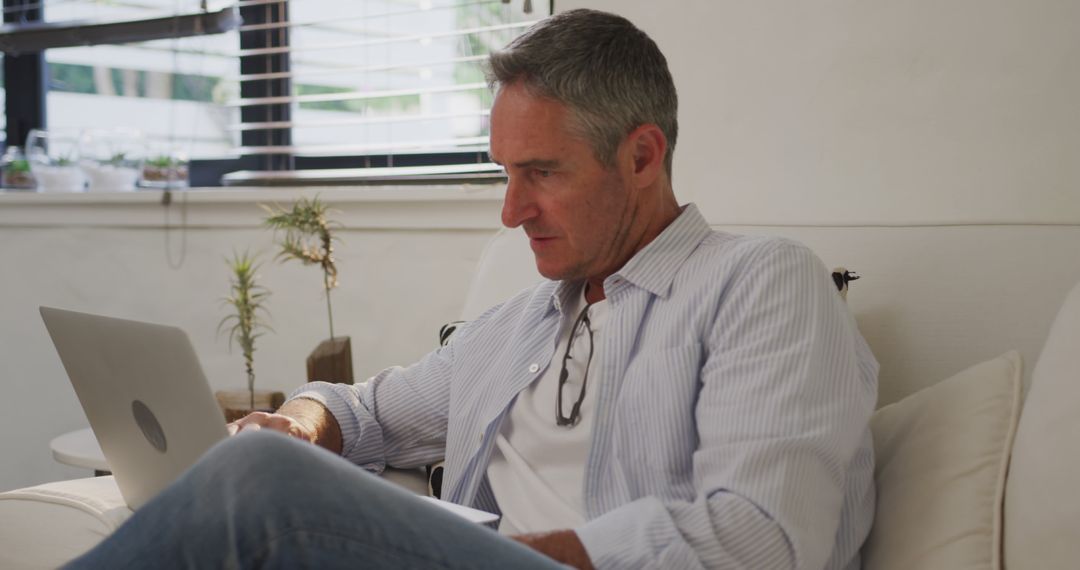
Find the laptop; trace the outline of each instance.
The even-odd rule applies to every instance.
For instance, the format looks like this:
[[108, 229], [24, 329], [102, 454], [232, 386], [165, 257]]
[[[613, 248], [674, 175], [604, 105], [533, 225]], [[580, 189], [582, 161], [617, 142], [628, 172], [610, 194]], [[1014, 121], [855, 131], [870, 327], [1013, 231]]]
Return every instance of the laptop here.
[[41, 315], [121, 493], [129, 507], [136, 510], [170, 484], [212, 446], [228, 436], [224, 419], [187, 335], [179, 328], [40, 306]]
[[[216, 443], [228, 437], [224, 418], [200, 365], [192, 344], [184, 331], [176, 327], [96, 315], [42, 306], [39, 310], [124, 500], [132, 510], [137, 510], [169, 485]], [[488, 523], [498, 520], [498, 515], [426, 497], [421, 497], [473, 522]]]

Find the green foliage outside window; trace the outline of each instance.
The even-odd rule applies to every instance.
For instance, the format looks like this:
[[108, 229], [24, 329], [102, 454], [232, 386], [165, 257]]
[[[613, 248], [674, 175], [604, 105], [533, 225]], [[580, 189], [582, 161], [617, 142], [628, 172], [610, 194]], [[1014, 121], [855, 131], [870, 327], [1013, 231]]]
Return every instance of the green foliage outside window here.
[[[93, 66], [58, 63], [50, 63], [48, 67], [49, 71], [49, 90], [60, 92], [92, 94], [102, 94], [95, 79]], [[170, 99], [200, 102], [214, 102], [214, 91], [222, 79], [215, 77], [186, 74], [168, 74], [171, 94]], [[148, 82], [148, 72], [135, 69], [135, 93], [125, 93], [124, 74], [127, 70], [116, 68], [108, 68], [108, 81], [114, 93], [124, 96], [145, 98], [149, 97]]]

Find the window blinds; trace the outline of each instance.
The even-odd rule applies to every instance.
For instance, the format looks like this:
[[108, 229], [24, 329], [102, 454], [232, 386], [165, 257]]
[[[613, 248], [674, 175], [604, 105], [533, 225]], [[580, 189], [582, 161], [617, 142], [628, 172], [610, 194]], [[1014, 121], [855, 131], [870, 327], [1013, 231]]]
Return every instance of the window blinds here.
[[244, 0], [238, 3], [242, 15], [240, 61], [240, 96], [228, 102], [228, 107], [240, 109], [239, 119], [230, 129], [241, 134], [240, 156], [253, 157], [259, 168], [232, 173], [225, 178], [231, 183], [320, 179], [320, 172], [298, 172], [323, 169], [327, 180], [372, 179], [425, 176], [452, 178], [497, 175], [500, 171], [486, 160], [490, 95], [481, 68], [490, 51], [500, 48], [548, 12], [540, 13], [519, 0], [368, 0], [343, 3], [335, 0]]
[[[8, 21], [0, 38], [8, 54], [43, 48], [49, 65], [48, 128], [84, 128], [134, 126], [146, 131], [146, 136], [194, 158], [231, 158], [235, 167], [223, 180], [232, 184], [382, 180], [453, 179], [501, 176], [501, 170], [487, 159], [491, 97], [481, 68], [490, 53], [551, 12], [549, 3], [512, 0], [182, 0], [5, 0], [5, 15], [36, 13], [35, 21]], [[19, 78], [5, 78], [9, 90]]]

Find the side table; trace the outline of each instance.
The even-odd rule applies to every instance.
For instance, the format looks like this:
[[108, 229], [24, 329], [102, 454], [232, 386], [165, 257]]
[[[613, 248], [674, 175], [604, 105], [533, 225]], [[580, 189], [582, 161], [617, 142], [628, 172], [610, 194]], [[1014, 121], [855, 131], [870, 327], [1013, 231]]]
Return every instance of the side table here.
[[[95, 476], [111, 475], [111, 470], [90, 427], [64, 434], [52, 440], [50, 444], [54, 459], [61, 463], [78, 467], [93, 469]], [[423, 468], [409, 469], [400, 469], [388, 468], [380, 475], [385, 479], [421, 496], [428, 496], [431, 492], [428, 476]]]
[[49, 443], [54, 459], [61, 463], [78, 467], [88, 468], [94, 470], [95, 476], [110, 475], [110, 468], [91, 428], [85, 428], [64, 434], [55, 438]]

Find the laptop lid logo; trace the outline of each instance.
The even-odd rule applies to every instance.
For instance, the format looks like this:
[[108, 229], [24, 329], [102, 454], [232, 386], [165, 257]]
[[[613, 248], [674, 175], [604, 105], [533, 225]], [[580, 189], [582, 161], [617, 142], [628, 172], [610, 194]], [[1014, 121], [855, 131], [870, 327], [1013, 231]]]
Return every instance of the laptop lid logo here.
[[161, 427], [159, 422], [149, 408], [142, 402], [135, 399], [132, 403], [132, 411], [135, 421], [150, 444], [158, 451], [164, 454], [167, 449], [167, 443], [164, 432]]

